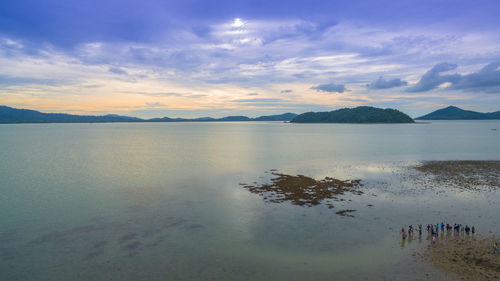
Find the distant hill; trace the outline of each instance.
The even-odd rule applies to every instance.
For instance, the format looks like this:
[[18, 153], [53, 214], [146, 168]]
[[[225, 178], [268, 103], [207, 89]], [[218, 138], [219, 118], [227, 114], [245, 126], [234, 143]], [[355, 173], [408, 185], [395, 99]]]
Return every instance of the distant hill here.
[[298, 114], [290, 113], [284, 113], [286, 114], [276, 115], [262, 116], [254, 118], [250, 118], [246, 116], [230, 116], [219, 118], [204, 117], [191, 119], [185, 118], [176, 118], [174, 119], [166, 117], [160, 118], [155, 118], [147, 120], [144, 120], [144, 122], [228, 122], [251, 121], [289, 121], [294, 118]]
[[465, 110], [459, 108], [454, 106], [448, 106], [448, 107], [440, 109], [423, 116], [416, 118], [416, 120], [477, 120], [496, 119], [500, 119], [500, 111], [489, 113], [482, 113], [473, 111]]
[[230, 116], [217, 119], [209, 117], [205, 117], [189, 119], [185, 118], [172, 118], [166, 117], [160, 118], [144, 119], [133, 117], [123, 116], [111, 114], [101, 116], [75, 115], [60, 113], [43, 113], [38, 111], [25, 109], [18, 109], [6, 106], [0, 106], [0, 123], [91, 123], [114, 122], [214, 122], [218, 121], [222, 122], [227, 121], [289, 121], [297, 115], [292, 113], [287, 113], [279, 115], [262, 116], [255, 118], [251, 118], [244, 116]]
[[291, 113], [284, 113], [286, 114], [276, 115], [266, 116], [262, 116], [252, 119], [255, 121], [289, 121], [293, 119], [293, 118], [297, 116], [297, 114]]
[[229, 117], [225, 117], [218, 119], [214, 120], [216, 121], [252, 121], [252, 119], [248, 117], [244, 116], [227, 116]]
[[21, 109], [17, 109], [5, 106], [0, 106], [0, 123], [80, 123], [84, 122], [88, 123], [99, 122], [133, 122], [142, 121], [142, 119], [131, 117], [115, 115], [94, 116], [82, 115], [75, 115], [59, 113], [43, 113], [33, 110]]
[[310, 112], [298, 115], [289, 122], [293, 123], [414, 123], [413, 119], [407, 115], [395, 109], [383, 109], [366, 106], [361, 106], [354, 108], [345, 108], [328, 112]]

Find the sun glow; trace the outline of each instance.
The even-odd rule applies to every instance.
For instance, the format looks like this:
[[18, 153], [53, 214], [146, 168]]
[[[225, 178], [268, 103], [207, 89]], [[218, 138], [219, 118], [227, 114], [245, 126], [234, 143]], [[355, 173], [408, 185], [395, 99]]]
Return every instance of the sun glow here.
[[232, 27], [237, 28], [243, 28], [245, 26], [245, 22], [241, 19], [239, 18], [235, 18], [237, 19], [234, 19], [232, 26]]

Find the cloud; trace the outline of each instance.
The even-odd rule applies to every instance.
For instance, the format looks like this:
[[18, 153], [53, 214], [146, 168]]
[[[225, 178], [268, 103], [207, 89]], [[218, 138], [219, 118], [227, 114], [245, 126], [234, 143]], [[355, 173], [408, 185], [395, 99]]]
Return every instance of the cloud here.
[[368, 100], [367, 99], [355, 98], [341, 98], [340, 100], [344, 101], [353, 102], [368, 102]]
[[342, 93], [346, 91], [347, 91], [344, 84], [340, 84], [331, 83], [327, 84], [321, 84], [317, 86], [313, 87], [310, 88], [315, 90], [320, 91], [332, 93]]
[[183, 97], [190, 98], [198, 98], [205, 97], [208, 95], [204, 94], [190, 94], [192, 95], [185, 96]]
[[120, 74], [126, 74], [128, 73], [124, 70], [120, 68], [116, 67], [110, 67], [109, 70], [111, 73]]
[[149, 103], [151, 102], [147, 102], [145, 103], [147, 107], [151, 108], [162, 107], [166, 105], [164, 104], [159, 102], [155, 102]]
[[469, 90], [481, 92], [485, 92], [500, 93], [500, 62], [493, 62], [483, 67], [480, 71], [464, 75], [457, 74], [445, 75], [439, 74], [442, 72], [456, 69], [457, 65], [455, 64], [442, 63], [435, 66], [433, 68], [423, 75], [419, 82], [414, 86], [406, 90], [409, 92], [425, 92], [436, 88], [445, 83], [449, 83], [443, 88], [449, 90]]
[[255, 102], [262, 103], [267, 103], [280, 102], [284, 101], [283, 99], [273, 98], [254, 98], [252, 99], [241, 99], [231, 100], [232, 102], [249, 103], [257, 103]]
[[43, 85], [58, 86], [68, 82], [64, 80], [50, 79], [31, 78], [25, 77], [14, 77], [0, 74], [0, 85], [4, 86], [21, 85], [33, 85], [31, 84]]
[[84, 88], [91, 89], [99, 88], [103, 86], [99, 84], [91, 84], [89, 85], [85, 85], [81, 86]]
[[407, 92], [423, 92], [431, 90], [436, 88], [442, 84], [447, 83], [454, 83], [458, 82], [461, 78], [460, 74], [444, 75], [439, 74], [442, 72], [453, 70], [457, 68], [457, 64], [450, 64], [445, 62], [436, 65], [430, 70], [425, 73], [417, 84], [407, 89]]
[[448, 89], [459, 90], [468, 90], [468, 89], [476, 91], [493, 92], [500, 93], [500, 62], [494, 62], [487, 65], [477, 72], [466, 75], [461, 76], [460, 79], [448, 87]]
[[251, 96], [256, 96], [260, 94], [256, 93], [249, 93], [246, 95]]
[[177, 97], [192, 98], [196, 98], [205, 97], [208, 95], [204, 94], [197, 94], [187, 93], [169, 92], [134, 92], [137, 94], [149, 96], [158, 97]]
[[[53, 0], [23, 6], [22, 1], [5, 1], [1, 3], [0, 28], [0, 77], [0, 88], [7, 88], [9, 96], [0, 93], [0, 103], [21, 103], [34, 106], [42, 105], [42, 100], [23, 98], [24, 94], [31, 93], [43, 97], [43, 105], [64, 108], [81, 107], [86, 101], [92, 109], [108, 110], [108, 104], [132, 104], [143, 108], [145, 103], [157, 101], [168, 103], [168, 107], [199, 108], [205, 106], [238, 108], [251, 107], [251, 101], [236, 104], [230, 100], [270, 97], [286, 98], [286, 103], [312, 102], [334, 106], [343, 106], [342, 94], [319, 94], [311, 96], [311, 90], [301, 91], [312, 87], [319, 91], [337, 93], [353, 90], [358, 97], [380, 100], [399, 95], [406, 88], [417, 93], [439, 88], [448, 90], [426, 95], [453, 96], [468, 100], [476, 98], [473, 91], [498, 92], [498, 68], [478, 72], [483, 63], [497, 60], [500, 53], [500, 39], [497, 35], [498, 28], [492, 23], [489, 29], [473, 30], [461, 21], [456, 25], [444, 20], [432, 29], [424, 28], [420, 17], [430, 15], [421, 12], [414, 24], [393, 26], [394, 18], [383, 16], [381, 22], [370, 24], [345, 16], [345, 9], [320, 9], [310, 4], [297, 10], [298, 14], [280, 17], [271, 11], [285, 12], [290, 9], [267, 9], [251, 14], [244, 14], [255, 6], [235, 9], [236, 13], [227, 13], [218, 5], [213, 6], [199, 0], [200, 5], [187, 4], [187, 11], [199, 11], [200, 17], [174, 18], [165, 16], [167, 2], [155, 0], [162, 8], [149, 6], [152, 2], [142, 3], [141, 9], [131, 8], [131, 13], [122, 13], [109, 3], [102, 9], [85, 11], [85, 17], [78, 8], [54, 10]], [[454, 76], [439, 69], [428, 71], [432, 66], [444, 61], [458, 63], [466, 72]], [[322, 18], [303, 14], [302, 9], [311, 8], [329, 14]], [[16, 26], [13, 15], [26, 13], [26, 25]], [[110, 13], [116, 21], [105, 26], [98, 22], [107, 19]], [[400, 79], [413, 81], [408, 87], [391, 87], [406, 82]], [[124, 90], [135, 96], [126, 101], [127, 95], [121, 95]], [[370, 88], [383, 88], [389, 90], [368, 92]], [[491, 94], [489, 104], [499, 104]], [[34, 19], [27, 10], [38, 11]], [[60, 28], [53, 28], [61, 22], [68, 23]], [[343, 84], [326, 87], [332, 81]], [[278, 102], [266, 102], [270, 106], [277, 106]], [[92, 89], [85, 85], [103, 85]], [[207, 95], [211, 97], [198, 100], [193, 99]], [[219, 12], [218, 17], [206, 10]], [[242, 1], [225, 2], [223, 6]], [[450, 77], [461, 77], [453, 83]], [[6, 9], [3, 5], [13, 5], [12, 9]], [[422, 76], [426, 71], [430, 72], [427, 78]], [[329, 15], [333, 10], [340, 16]], [[124, 1], [125, 7], [133, 2]], [[267, 96], [273, 90], [275, 96]], [[183, 14], [172, 12], [177, 17]]]
[[189, 93], [185, 93], [167, 92], [137, 92], [136, 94], [144, 95], [148, 96], [159, 97], [180, 97], [191, 94]]
[[386, 80], [384, 79], [380, 76], [377, 80], [367, 85], [366, 85], [368, 89], [385, 89], [397, 87], [405, 86], [409, 83], [408, 82], [399, 78], [395, 78], [390, 80]]

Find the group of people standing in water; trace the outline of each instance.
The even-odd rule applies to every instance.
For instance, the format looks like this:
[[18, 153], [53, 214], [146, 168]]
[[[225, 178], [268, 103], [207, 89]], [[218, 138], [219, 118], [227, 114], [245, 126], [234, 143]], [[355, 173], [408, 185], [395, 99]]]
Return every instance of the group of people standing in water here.
[[[440, 229], [443, 234], [446, 229], [447, 236], [451, 234], [452, 230], [456, 234], [465, 234], [469, 235], [471, 232], [473, 236], [476, 232], [476, 228], [473, 226], [458, 224], [453, 225], [441, 223], [442, 224], [428, 224], [426, 228], [427, 233], [432, 237], [432, 243], [436, 244]], [[419, 241], [421, 241], [421, 237], [423, 232], [423, 228], [420, 223], [416, 228], [411, 225], [408, 226], [407, 232], [404, 227], [401, 229], [402, 241], [402, 247], [404, 247], [405, 241], [408, 236], [408, 240], [409, 244], [413, 239], [414, 232], [418, 232]], [[493, 254], [499, 254], [500, 252], [499, 244], [497, 242], [493, 242]]]
[[[440, 224], [428, 224], [426, 228], [427, 232], [432, 235], [432, 243], [436, 243], [437, 238], [439, 235], [439, 230], [449, 232], [454, 231], [458, 233], [466, 233], [467, 235], [470, 233], [475, 234], [476, 230], [474, 226], [458, 224], [455, 223], [453, 226], [447, 223], [446, 226], [443, 222]], [[410, 224], [406, 233], [404, 226], [401, 231], [402, 239], [406, 239], [406, 237], [412, 236], [414, 232], [418, 232], [418, 235], [421, 236], [423, 231], [422, 224], [419, 224], [417, 230]]]

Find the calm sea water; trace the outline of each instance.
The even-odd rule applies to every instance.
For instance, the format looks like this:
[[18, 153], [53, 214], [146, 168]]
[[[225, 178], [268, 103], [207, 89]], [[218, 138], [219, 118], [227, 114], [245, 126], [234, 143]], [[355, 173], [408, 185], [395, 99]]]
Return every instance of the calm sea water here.
[[[390, 125], [247, 123], [154, 123], [80, 124], [40, 124], [0, 125], [0, 280], [326, 280], [443, 279], [450, 278], [432, 269], [412, 254], [428, 242], [425, 238], [402, 242], [398, 230], [406, 224], [449, 222], [473, 223], [481, 231], [499, 233], [498, 217], [500, 197], [499, 191], [475, 193], [464, 191], [428, 189], [412, 182], [407, 176], [411, 171], [407, 167], [423, 160], [454, 160], [459, 159], [500, 160], [500, 121], [442, 121], [433, 123]], [[320, 179], [329, 176], [345, 179], [361, 178], [365, 184], [363, 196], [349, 195], [332, 210], [323, 206], [307, 207], [268, 203], [243, 188], [240, 183], [267, 182], [270, 168], [291, 174], [302, 174]], [[354, 218], [337, 216], [335, 212], [342, 209], [356, 209]]]

